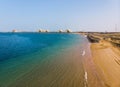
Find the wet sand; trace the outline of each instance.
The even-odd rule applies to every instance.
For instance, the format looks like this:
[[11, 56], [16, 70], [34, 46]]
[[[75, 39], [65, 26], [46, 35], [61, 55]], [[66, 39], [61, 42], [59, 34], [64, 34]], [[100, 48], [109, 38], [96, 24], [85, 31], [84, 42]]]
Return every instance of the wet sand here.
[[93, 58], [91, 54], [92, 53], [90, 48], [91, 44], [90, 44], [86, 46], [89, 46], [87, 47], [86, 47], [85, 51], [86, 53], [83, 57], [83, 62], [85, 71], [87, 74], [87, 82], [86, 80], [87, 84], [85, 87], [106, 87], [103, 83], [103, 81], [101, 77], [102, 77], [101, 74], [101, 72], [97, 70], [99, 69], [97, 68], [95, 62], [94, 64]]
[[[97, 73], [99, 74], [98, 78], [99, 76], [101, 83], [102, 81], [102, 86], [100, 87], [120, 87], [120, 50], [119, 50], [111, 45], [111, 44], [105, 41], [101, 41], [100, 43], [93, 43], [91, 44], [92, 58], [94, 63], [96, 67]], [[95, 87], [94, 85], [93, 87]]]

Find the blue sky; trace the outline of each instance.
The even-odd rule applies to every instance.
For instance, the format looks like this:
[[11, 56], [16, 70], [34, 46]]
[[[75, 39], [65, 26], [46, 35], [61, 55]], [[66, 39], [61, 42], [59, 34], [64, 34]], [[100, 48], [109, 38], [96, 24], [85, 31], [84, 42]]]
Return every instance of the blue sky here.
[[35, 31], [38, 29], [48, 29], [52, 31], [56, 31], [59, 29], [68, 29], [68, 28], [74, 31], [115, 31], [115, 25], [117, 25], [117, 31], [120, 31], [120, 7], [120, 0], [0, 0], [0, 31], [10, 31], [14, 29], [30, 31]]

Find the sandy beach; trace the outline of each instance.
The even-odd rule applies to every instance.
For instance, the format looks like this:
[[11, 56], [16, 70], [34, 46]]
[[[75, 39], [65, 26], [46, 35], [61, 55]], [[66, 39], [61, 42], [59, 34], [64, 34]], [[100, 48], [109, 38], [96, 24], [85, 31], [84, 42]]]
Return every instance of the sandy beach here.
[[[51, 34], [55, 37], [59, 37], [55, 39], [56, 41], [61, 39], [61, 43], [55, 44], [54, 40], [51, 44], [53, 44], [53, 48], [51, 45], [41, 50], [40, 49], [36, 52], [32, 53], [32, 49], [30, 54], [22, 57], [18, 57], [17, 59], [8, 60], [2, 63], [1, 62], [0, 83], [0, 87], [120, 87], [120, 50], [112, 44], [110, 44], [110, 42], [103, 40], [98, 41], [100, 42], [89, 42], [89, 41], [84, 34], [84, 36], [79, 36], [79, 34]], [[38, 41], [38, 44], [35, 44], [35, 46], [39, 46], [39, 41], [41, 41], [43, 36], [41, 36], [43, 34], [41, 34], [39, 39], [35, 40], [35, 42]], [[46, 43], [51, 42], [51, 35], [48, 34], [48, 40], [46, 40]], [[26, 36], [30, 38], [31, 35], [33, 35], [32, 38], [38, 37], [37, 33], [35, 36], [32, 34]], [[26, 37], [21, 39], [25, 39], [25, 43], [22, 42], [21, 45], [26, 45]], [[17, 38], [21, 40], [19, 34]], [[17, 42], [13, 41], [11, 42], [14, 44]], [[30, 46], [34, 46], [33, 42]], [[20, 50], [21, 46], [20, 47], [17, 45]], [[45, 37], [47, 36], [45, 33]], [[23, 52], [26, 50], [22, 50]], [[16, 38], [16, 36], [13, 37]], [[65, 35], [64, 37], [62, 36]], [[66, 43], [64, 42], [67, 41]], [[7, 47], [7, 42], [6, 45]]]
[[[99, 43], [92, 43], [91, 46], [91, 51], [92, 51], [91, 53], [94, 64], [96, 66], [95, 68], [97, 72], [99, 80], [99, 82], [101, 82], [102, 83], [100, 87], [120, 87], [120, 50], [119, 52], [118, 48], [115, 47], [108, 42], [104, 41], [100, 41]], [[96, 87], [95, 85], [94, 87]]]

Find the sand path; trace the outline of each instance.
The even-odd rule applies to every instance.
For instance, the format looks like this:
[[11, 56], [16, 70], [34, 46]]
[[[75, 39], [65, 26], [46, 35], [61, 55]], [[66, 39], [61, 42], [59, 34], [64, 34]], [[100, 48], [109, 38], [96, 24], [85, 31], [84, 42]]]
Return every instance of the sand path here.
[[120, 51], [119, 53], [118, 49], [114, 48], [110, 43], [103, 41], [99, 42], [101, 43], [93, 43], [91, 46], [92, 51], [93, 61], [96, 66], [99, 73], [102, 73], [99, 75], [103, 76], [101, 78], [103, 81], [105, 86], [108, 87], [120, 87]]

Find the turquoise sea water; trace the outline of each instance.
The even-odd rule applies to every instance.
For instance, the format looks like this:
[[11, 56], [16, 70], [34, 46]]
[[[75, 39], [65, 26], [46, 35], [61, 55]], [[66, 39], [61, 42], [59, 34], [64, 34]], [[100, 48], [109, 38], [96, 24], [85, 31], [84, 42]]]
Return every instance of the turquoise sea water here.
[[[63, 71], [67, 70], [69, 64], [71, 63], [65, 62], [65, 61], [70, 58], [70, 61], [74, 57], [68, 56], [68, 55], [72, 49], [79, 45], [79, 46], [81, 50], [83, 45], [84, 46], [85, 41], [84, 37], [79, 35], [80, 34], [70, 34], [60, 33], [62, 34], [54, 33], [0, 33], [0, 87], [48, 87], [47, 85], [51, 84], [51, 85], [50, 87], [55, 87], [50, 83], [52, 83], [55, 78], [61, 79], [60, 78], [62, 77], [58, 77]], [[67, 72], [65, 73], [64, 71], [64, 75], [66, 76]], [[60, 67], [66, 67], [65, 69]], [[60, 84], [59, 82], [63, 80], [61, 80], [57, 82]], [[73, 54], [74, 56], [74, 52], [72, 52]], [[67, 73], [70, 74], [68, 73], [72, 74], [70, 72]], [[68, 77], [70, 78], [71, 75]], [[74, 64], [73, 61], [72, 64]], [[68, 70], [72, 70], [70, 69], [68, 69]], [[55, 86], [58, 87], [60, 86]]]

